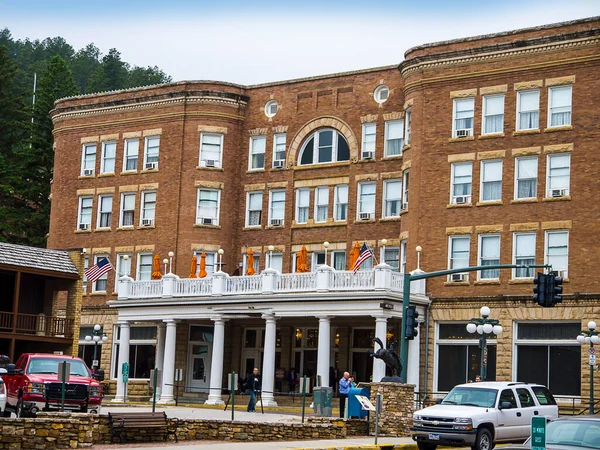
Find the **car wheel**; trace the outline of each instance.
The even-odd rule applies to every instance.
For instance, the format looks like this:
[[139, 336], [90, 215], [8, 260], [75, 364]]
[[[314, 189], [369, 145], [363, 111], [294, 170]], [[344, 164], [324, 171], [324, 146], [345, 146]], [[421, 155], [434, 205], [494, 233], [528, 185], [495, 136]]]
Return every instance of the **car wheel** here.
[[418, 449], [421, 450], [435, 450], [437, 447], [437, 445], [435, 444], [426, 443], [422, 442], [417, 442]]
[[478, 432], [476, 437], [476, 441], [474, 446], [472, 446], [472, 450], [492, 450], [494, 446], [492, 436], [489, 430], [485, 428], [481, 428]]

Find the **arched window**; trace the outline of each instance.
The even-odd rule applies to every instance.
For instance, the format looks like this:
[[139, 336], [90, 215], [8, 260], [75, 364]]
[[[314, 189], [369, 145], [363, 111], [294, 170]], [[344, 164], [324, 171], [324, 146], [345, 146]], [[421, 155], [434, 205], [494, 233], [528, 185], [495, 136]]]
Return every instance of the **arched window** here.
[[303, 145], [299, 155], [298, 164], [301, 165], [320, 164], [341, 161], [347, 161], [351, 158], [348, 144], [343, 135], [336, 130], [328, 128], [317, 131], [308, 137]]

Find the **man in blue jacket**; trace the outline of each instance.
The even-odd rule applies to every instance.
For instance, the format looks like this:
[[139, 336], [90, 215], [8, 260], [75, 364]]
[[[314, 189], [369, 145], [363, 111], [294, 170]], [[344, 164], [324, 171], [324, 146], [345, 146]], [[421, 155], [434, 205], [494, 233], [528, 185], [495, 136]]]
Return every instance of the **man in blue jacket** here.
[[348, 394], [351, 387], [352, 380], [350, 376], [349, 372], [344, 372], [344, 376], [340, 379], [339, 384], [340, 411], [340, 418], [344, 418], [345, 406], [346, 399], [348, 398]]

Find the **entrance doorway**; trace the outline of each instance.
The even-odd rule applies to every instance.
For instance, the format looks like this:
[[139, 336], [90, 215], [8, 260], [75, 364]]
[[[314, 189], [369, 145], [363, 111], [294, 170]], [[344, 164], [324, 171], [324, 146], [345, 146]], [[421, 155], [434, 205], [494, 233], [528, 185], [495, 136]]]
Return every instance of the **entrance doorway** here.
[[186, 392], [197, 393], [208, 393], [210, 384], [210, 374], [212, 347], [213, 328], [198, 326], [190, 325], [190, 335], [188, 347], [186, 386], [185, 387]]

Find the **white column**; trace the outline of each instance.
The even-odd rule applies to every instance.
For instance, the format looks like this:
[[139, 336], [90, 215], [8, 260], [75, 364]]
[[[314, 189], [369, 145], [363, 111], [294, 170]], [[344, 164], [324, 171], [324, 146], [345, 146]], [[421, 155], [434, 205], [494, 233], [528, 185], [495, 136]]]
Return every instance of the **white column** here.
[[225, 322], [221, 316], [214, 316], [210, 318], [214, 323], [214, 327], [212, 353], [212, 357], [210, 369], [210, 388], [208, 398], [204, 404], [220, 405], [224, 403], [221, 397], [222, 391], [223, 367], [224, 340], [225, 336]]
[[264, 354], [262, 373], [262, 386], [261, 401], [263, 406], [277, 406], [273, 394], [274, 386], [275, 364], [276, 340], [276, 318], [272, 315], [266, 314], [261, 317], [266, 321], [265, 331]]
[[[386, 345], [387, 323], [387, 318], [383, 317], [376, 317], [375, 333], [375, 337], [380, 339], [384, 346]], [[384, 362], [380, 359], [374, 357], [373, 366], [373, 371], [372, 382], [379, 382], [385, 375], [386, 367]], [[374, 344], [375, 352], [380, 348], [378, 344]]]
[[[408, 352], [407, 380], [407, 384], [415, 384], [415, 391], [419, 391], [420, 365], [420, 336], [416, 336], [414, 340], [409, 341]], [[420, 333], [420, 326], [419, 328], [419, 335]]]
[[[160, 322], [157, 327], [157, 343], [155, 359], [155, 368], [159, 370], [162, 376], [164, 365], [164, 360], [165, 338], [165, 326], [164, 322]], [[159, 397], [162, 390], [162, 386], [158, 384], [157, 389], [157, 397]]]
[[120, 326], [119, 345], [118, 363], [117, 372], [117, 392], [112, 402], [124, 402], [126, 398], [125, 385], [122, 378], [122, 368], [124, 363], [129, 363], [130, 327], [129, 323], [126, 321], [119, 321], [116, 323]]
[[320, 316], [319, 319], [318, 342], [317, 369], [317, 376], [321, 376], [321, 386], [329, 386], [329, 372], [331, 348], [330, 343], [330, 316]]
[[161, 394], [160, 398], [158, 402], [162, 404], [169, 403], [174, 403], [173, 389], [174, 379], [175, 359], [176, 337], [176, 321], [171, 319], [164, 320], [166, 327], [163, 372]]

